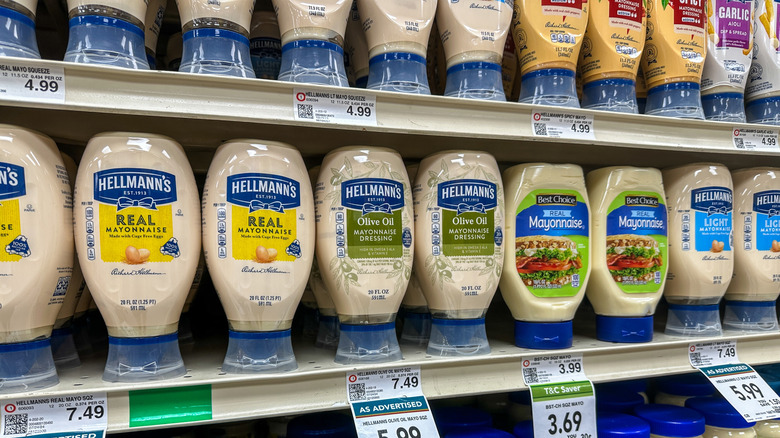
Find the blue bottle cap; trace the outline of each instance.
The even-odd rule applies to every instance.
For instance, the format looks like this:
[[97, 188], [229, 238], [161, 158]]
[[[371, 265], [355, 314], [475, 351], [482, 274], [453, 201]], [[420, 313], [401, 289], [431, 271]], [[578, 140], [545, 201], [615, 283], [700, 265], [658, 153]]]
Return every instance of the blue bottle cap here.
[[347, 324], [341, 324], [339, 342], [335, 358], [336, 363], [344, 364], [365, 363], [376, 363], [396, 361], [402, 359], [402, 354], [398, 342], [394, 322], [389, 323], [365, 325]]
[[500, 101], [506, 101], [500, 65], [496, 63], [486, 62], [467, 62], [455, 65], [447, 69], [446, 85], [444, 95], [450, 97], [454, 97], [483, 100]]
[[19, 11], [4, 7], [0, 7], [0, 19], [4, 23], [0, 28], [0, 56], [7, 57], [17, 57], [33, 59], [41, 59], [37, 43], [35, 29], [35, 11], [26, 11], [29, 13], [23, 13]]
[[580, 107], [576, 89], [575, 72], [567, 69], [543, 69], [527, 73], [521, 77], [521, 90], [519, 98], [519, 103], [524, 103], [576, 108]]
[[624, 391], [638, 393], [643, 393], [647, 391], [647, 379], [630, 379], [632, 380], [616, 381], [596, 384], [596, 391], [603, 389], [611, 391]]
[[528, 322], [515, 320], [515, 345], [522, 348], [537, 349], [563, 349], [572, 347], [573, 335], [572, 321], [556, 322]]
[[778, 330], [778, 320], [775, 305], [775, 301], [734, 301], [728, 300], [724, 302], [725, 306], [723, 320], [723, 325], [724, 329], [735, 330], [750, 332], [765, 332]]
[[670, 303], [668, 307], [668, 316], [665, 331], [666, 334], [674, 336], [692, 337], [711, 336], [721, 336], [722, 330], [718, 305], [679, 305]]
[[705, 424], [704, 417], [699, 413], [691, 409], [677, 406], [660, 404], [638, 406], [635, 410], [633, 414], [649, 423], [651, 434], [665, 437], [682, 438], [686, 438], [697, 437], [703, 434], [705, 430]]
[[323, 348], [335, 350], [338, 346], [340, 333], [338, 317], [325, 315], [319, 313], [319, 324], [315, 346], [319, 348]]
[[4, 344], [0, 344], [0, 394], [38, 390], [56, 385], [59, 381], [52, 354], [50, 338], [27, 342]]
[[611, 389], [605, 389], [597, 388], [596, 393], [597, 410], [605, 412], [611, 412], [627, 414], [633, 413], [634, 408], [645, 404], [645, 399], [639, 393], [635, 392]]
[[138, 25], [113, 17], [94, 15], [83, 15], [74, 17], [69, 20], [69, 35], [68, 44], [64, 59], [67, 62], [107, 65], [132, 69], [149, 70], [149, 65], [146, 58], [144, 42], [144, 31]]
[[290, 42], [282, 46], [282, 54], [281, 65], [278, 80], [287, 82], [319, 84], [343, 87], [348, 87], [349, 85], [344, 64], [344, 53], [342, 47], [328, 41], [307, 39]]
[[188, 73], [207, 74], [247, 78], [256, 78], [255, 73], [252, 67], [249, 40], [245, 35], [230, 30], [213, 28], [197, 28], [183, 34], [183, 49], [179, 71]]
[[178, 334], [175, 332], [170, 334], [152, 337], [130, 338], [122, 338], [109, 336], [109, 343], [108, 356], [103, 376], [103, 380], [111, 382], [135, 382], [168, 379], [184, 375], [186, 371], [179, 349]]
[[704, 95], [701, 98], [704, 114], [707, 120], [741, 123], [745, 123], [746, 119], [744, 101], [744, 95], [741, 93], [735, 93], [719, 93]]
[[698, 372], [660, 378], [656, 382], [658, 391], [671, 395], [692, 397], [705, 396], [709, 396], [715, 394], [715, 389], [711, 382], [702, 374]]
[[348, 416], [341, 413], [327, 412], [302, 415], [293, 419], [288, 423], [287, 430], [287, 438], [305, 438], [309, 437], [326, 438], [356, 438], [357, 434], [352, 419]]
[[713, 397], [695, 397], [687, 400], [684, 406], [698, 412], [705, 417], [705, 425], [716, 427], [734, 429], [744, 429], [752, 427], [757, 423], [753, 422], [747, 422], [731, 404], [726, 399]]
[[647, 421], [637, 417], [623, 413], [607, 412], [600, 411], [597, 415], [597, 428], [598, 438], [649, 438], [651, 433], [650, 426]]
[[747, 123], [753, 123], [769, 125], [780, 125], [780, 97], [770, 97], [766, 98], [753, 100], [747, 103], [745, 107]]
[[680, 118], [705, 119], [700, 98], [700, 87], [698, 83], [692, 82], [680, 82], [668, 84], [660, 85], [648, 90], [646, 105], [644, 114]]
[[446, 434], [443, 438], [513, 438], [513, 435], [507, 432], [492, 428], [480, 427], [473, 428], [468, 428], [452, 431]]
[[653, 341], [653, 316], [637, 317], [618, 317], [597, 315], [597, 338], [602, 341], [624, 343], [641, 343]]
[[76, 367], [81, 364], [73, 335], [73, 330], [71, 326], [53, 330], [51, 338], [51, 349], [55, 364], [60, 369], [67, 369]]
[[371, 89], [404, 93], [430, 95], [430, 90], [427, 75], [426, 59], [422, 56], [416, 54], [404, 52], [391, 52], [374, 56], [369, 61], [369, 71], [367, 89]]
[[264, 332], [242, 332], [230, 330], [227, 352], [222, 365], [222, 371], [226, 373], [237, 374], [268, 373], [282, 372], [295, 370], [297, 366], [291, 343], [291, 329], [278, 331]]
[[416, 312], [412, 309], [402, 309], [402, 330], [400, 338], [400, 343], [405, 345], [424, 346], [428, 344], [431, 332], [431, 316], [426, 307]]
[[485, 318], [469, 319], [449, 319], [431, 318], [431, 332], [427, 350], [427, 354], [437, 356], [470, 356], [488, 354], [490, 350], [485, 329]]
[[533, 428], [533, 424], [532, 420], [526, 420], [516, 424], [513, 429], [513, 433], [516, 438], [533, 438], [534, 436]]
[[476, 408], [456, 406], [454, 407], [443, 407], [434, 409], [432, 413], [440, 435], [445, 436], [450, 432], [464, 428], [485, 427], [489, 428], [492, 427], [492, 417], [486, 412]]
[[582, 98], [582, 107], [592, 109], [617, 112], [638, 114], [638, 107], [636, 97], [636, 89], [634, 80], [626, 79], [605, 79], [592, 81], [583, 85]]

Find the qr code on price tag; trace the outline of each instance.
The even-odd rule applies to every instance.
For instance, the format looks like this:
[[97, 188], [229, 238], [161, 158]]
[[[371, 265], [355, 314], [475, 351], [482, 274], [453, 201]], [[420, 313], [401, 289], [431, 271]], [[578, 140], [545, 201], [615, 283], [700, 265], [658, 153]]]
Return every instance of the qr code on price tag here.
[[304, 104], [298, 104], [297, 107], [298, 113], [298, 117], [302, 119], [314, 119], [313, 111], [313, 107], [312, 105]]
[[366, 392], [365, 383], [353, 383], [349, 385], [349, 401], [359, 401], [366, 400]]
[[28, 414], [24, 413], [25, 414], [8, 414], [4, 416], [4, 435], [26, 434], [28, 427]]
[[539, 381], [538, 373], [536, 368], [525, 368], [521, 371], [523, 371], [523, 376], [525, 381], [527, 385], [538, 383]]

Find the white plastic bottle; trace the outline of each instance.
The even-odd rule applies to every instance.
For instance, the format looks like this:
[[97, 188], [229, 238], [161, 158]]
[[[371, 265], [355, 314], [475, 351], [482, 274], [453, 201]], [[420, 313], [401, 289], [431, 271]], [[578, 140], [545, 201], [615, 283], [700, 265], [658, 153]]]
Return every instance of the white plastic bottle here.
[[37, 0], [11, 0], [0, 6], [0, 14], [5, 17], [3, 26], [0, 26], [0, 57], [8, 56], [25, 58], [40, 59], [40, 56], [37, 44], [35, 27]]
[[233, 140], [223, 144], [216, 152], [208, 173], [203, 192], [203, 238], [204, 252], [211, 277], [226, 313], [230, 328], [228, 349], [222, 366], [223, 372], [234, 373], [281, 372], [297, 369], [297, 364], [292, 350], [291, 333], [292, 321], [309, 277], [314, 251], [314, 215], [313, 198], [307, 171], [300, 153], [291, 145], [260, 140]]
[[10, 125], [0, 125], [0, 277], [4, 278], [0, 284], [0, 393], [29, 391], [55, 385], [58, 379], [51, 351], [49, 338], [58, 313], [65, 298], [72, 272], [73, 254], [72, 217], [73, 203], [67, 173], [59, 151], [51, 139], [37, 132]]
[[200, 210], [197, 187], [188, 161], [181, 146], [170, 138], [150, 134], [117, 132], [97, 134], [88, 142], [79, 167], [75, 191], [74, 228], [79, 261], [88, 286], [108, 329], [109, 341], [108, 357], [103, 377], [107, 381], [145, 381], [178, 377], [186, 372], [179, 350], [177, 331], [180, 314], [192, 283], [200, 254]]

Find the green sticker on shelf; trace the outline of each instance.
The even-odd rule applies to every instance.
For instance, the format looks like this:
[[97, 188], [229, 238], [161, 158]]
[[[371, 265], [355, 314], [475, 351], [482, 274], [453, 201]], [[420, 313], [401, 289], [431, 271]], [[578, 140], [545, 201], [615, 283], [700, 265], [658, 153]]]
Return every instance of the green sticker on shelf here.
[[130, 391], [129, 396], [130, 418], [130, 427], [137, 427], [181, 423], [206, 420], [212, 419], [212, 408], [211, 385], [194, 386]]

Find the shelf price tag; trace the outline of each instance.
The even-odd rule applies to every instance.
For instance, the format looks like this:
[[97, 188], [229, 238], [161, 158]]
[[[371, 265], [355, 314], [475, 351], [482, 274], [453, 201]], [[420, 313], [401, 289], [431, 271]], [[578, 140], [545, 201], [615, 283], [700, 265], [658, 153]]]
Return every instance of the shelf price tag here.
[[353, 372], [348, 372], [346, 382], [348, 397], [359, 438], [435, 438], [439, 437], [427, 400], [423, 393], [419, 367], [401, 367], [388, 369]]
[[538, 357], [523, 359], [522, 366], [523, 378], [531, 393], [534, 434], [537, 438], [549, 437], [562, 438], [595, 438], [597, 434], [595, 419], [596, 415], [594, 391], [593, 386], [584, 373], [581, 354]]
[[689, 360], [692, 366], [702, 372], [722, 395], [742, 416], [745, 420], [751, 422], [772, 419], [780, 417], [780, 398], [763, 379], [749, 365], [739, 362], [735, 340], [689, 344]]
[[43, 396], [34, 398], [7, 400], [0, 403], [0, 435], [4, 438], [29, 437], [50, 438], [101, 438], [105, 436], [108, 414], [107, 409], [106, 392], [88, 394], [61, 396]]
[[65, 76], [63, 67], [43, 66], [33, 61], [10, 58], [0, 58], [0, 99], [32, 102], [65, 103]]
[[376, 126], [376, 97], [372, 95], [355, 93], [350, 91], [343, 91], [333, 92], [321, 90], [311, 90], [296, 88], [293, 92], [293, 109], [295, 121], [307, 121], [330, 124], [342, 124], [368, 126]]
[[737, 128], [732, 129], [732, 141], [735, 148], [742, 150], [778, 150], [778, 133], [772, 129]]
[[593, 115], [587, 114], [576, 114], [563, 111], [553, 111], [534, 109], [532, 110], [531, 125], [533, 135], [539, 137], [555, 138], [584, 139], [595, 140], [594, 119]]

